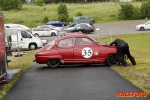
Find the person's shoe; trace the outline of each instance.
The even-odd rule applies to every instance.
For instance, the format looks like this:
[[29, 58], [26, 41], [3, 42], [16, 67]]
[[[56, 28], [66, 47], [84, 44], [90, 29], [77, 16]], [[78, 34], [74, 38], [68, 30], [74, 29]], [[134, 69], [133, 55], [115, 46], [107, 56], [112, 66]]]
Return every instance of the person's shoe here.
[[127, 64], [126, 64], [124, 65], [123, 66], [123, 67], [127, 67]]

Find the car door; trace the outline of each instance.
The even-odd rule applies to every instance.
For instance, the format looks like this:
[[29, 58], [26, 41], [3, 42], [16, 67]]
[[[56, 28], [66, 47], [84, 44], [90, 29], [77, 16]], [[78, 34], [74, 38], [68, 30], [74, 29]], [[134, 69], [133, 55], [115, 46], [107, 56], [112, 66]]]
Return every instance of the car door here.
[[82, 31], [82, 33], [85, 29], [80, 25], [82, 24], [77, 24], [75, 27], [75, 32]]
[[32, 36], [26, 31], [21, 31], [21, 37], [19, 41], [20, 41], [22, 48], [28, 48], [29, 43], [33, 40]]
[[68, 38], [66, 39], [60, 40], [58, 44], [58, 50], [63, 59], [65, 64], [68, 63], [73, 63], [73, 55], [74, 57], [73, 53], [74, 39], [75, 38]]
[[144, 28], [146, 29], [150, 29], [150, 22], [147, 22]]
[[43, 28], [44, 37], [45, 36], [51, 36], [51, 30], [47, 28]]
[[99, 44], [98, 46], [95, 42], [88, 38], [76, 38], [76, 42], [74, 48], [74, 62], [77, 63], [95, 63], [100, 62], [100, 49]]

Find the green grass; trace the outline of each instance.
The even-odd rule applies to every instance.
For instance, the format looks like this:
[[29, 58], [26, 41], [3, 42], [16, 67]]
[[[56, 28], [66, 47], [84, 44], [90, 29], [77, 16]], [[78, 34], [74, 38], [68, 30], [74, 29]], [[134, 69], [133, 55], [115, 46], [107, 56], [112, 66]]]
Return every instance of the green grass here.
[[[40, 25], [47, 24], [43, 22], [44, 17], [48, 17], [49, 20], [57, 20], [58, 16], [57, 11], [57, 7], [58, 9], [59, 4], [50, 4], [42, 6], [38, 6], [30, 4], [24, 4], [22, 8], [22, 10], [18, 11], [14, 10], [8, 11], [2, 11], [4, 14], [5, 19], [5, 23], [14, 23], [23, 24], [31, 28], [36, 27]], [[79, 12], [80, 12], [84, 15], [87, 15], [92, 17], [95, 18], [96, 22], [97, 23], [101, 22], [114, 21], [118, 21], [118, 12], [120, 8], [120, 4], [122, 3], [116, 2], [99, 2], [99, 3], [81, 4], [66, 4], [68, 10], [69, 16], [70, 21], [72, 21], [72, 17], [73, 17]], [[133, 2], [132, 4], [135, 6], [139, 6], [140, 8], [141, 2]]]
[[[130, 47], [130, 52], [131, 54], [135, 59], [137, 63], [137, 65], [136, 66], [132, 66], [131, 62], [128, 59], [127, 62], [130, 65], [126, 68], [119, 66], [112, 66], [111, 68], [117, 72], [123, 77], [128, 80], [133, 84], [149, 94], [150, 96], [150, 44], [149, 38], [150, 40], [150, 33], [144, 33], [142, 34], [137, 34], [123, 35], [119, 35], [111, 37], [114, 39], [117, 37], [118, 37], [128, 42], [128, 43]], [[110, 43], [110, 37], [103, 37], [105, 38], [101, 38], [98, 40], [105, 42]]]
[[[22, 55], [24, 56], [20, 57], [20, 59], [17, 57], [12, 56], [8, 56], [8, 59], [12, 61], [8, 63], [8, 70], [15, 69], [21, 69], [20, 72], [19, 71], [16, 75], [15, 74], [13, 78], [11, 78], [7, 84], [1, 84], [0, 87], [0, 94], [1, 92], [0, 96], [0, 100], [1, 100], [1, 99], [5, 94], [6, 96], [6, 94], [10, 89], [17, 81], [22, 74], [23, 72], [24, 74], [24, 70], [25, 71], [35, 63], [32, 61], [34, 58], [34, 53], [37, 51], [35, 50], [31, 51], [26, 51], [27, 55]], [[22, 63], [19, 63], [19, 59], [20, 61]]]

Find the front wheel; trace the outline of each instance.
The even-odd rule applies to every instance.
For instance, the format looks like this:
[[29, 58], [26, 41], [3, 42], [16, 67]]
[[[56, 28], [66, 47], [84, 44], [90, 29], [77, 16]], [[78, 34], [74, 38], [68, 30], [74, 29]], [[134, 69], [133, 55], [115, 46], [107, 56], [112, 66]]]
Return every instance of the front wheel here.
[[119, 65], [119, 61], [117, 60], [116, 55], [109, 55], [109, 57], [107, 59], [107, 64], [108, 66]]
[[144, 31], [145, 30], [144, 27], [140, 27], [140, 31]]
[[33, 43], [29, 45], [29, 49], [32, 50], [33, 50], [37, 49], [37, 45]]
[[48, 68], [49, 67], [55, 68], [58, 67], [60, 64], [60, 60], [58, 59], [51, 59], [47, 61]]

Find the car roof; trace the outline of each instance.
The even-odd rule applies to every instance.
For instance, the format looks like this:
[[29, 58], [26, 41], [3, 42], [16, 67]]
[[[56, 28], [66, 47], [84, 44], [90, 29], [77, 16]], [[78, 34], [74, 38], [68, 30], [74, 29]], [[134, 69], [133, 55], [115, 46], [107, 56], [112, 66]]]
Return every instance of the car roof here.
[[76, 32], [74, 33], [68, 33], [64, 36], [56, 39], [56, 41], [59, 41], [66, 38], [77, 38], [78, 37], [79, 38], [84, 37], [88, 37], [89, 39], [89, 36], [81, 33]]

